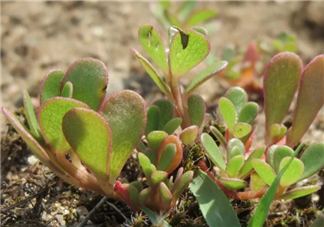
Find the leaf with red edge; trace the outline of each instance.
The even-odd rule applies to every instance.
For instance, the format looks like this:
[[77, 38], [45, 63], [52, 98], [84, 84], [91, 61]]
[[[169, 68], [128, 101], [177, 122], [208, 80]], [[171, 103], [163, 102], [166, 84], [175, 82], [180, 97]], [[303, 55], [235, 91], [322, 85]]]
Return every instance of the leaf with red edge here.
[[109, 164], [109, 175], [110, 179], [116, 179], [128, 158], [140, 141], [145, 129], [146, 123], [146, 111], [145, 102], [141, 96], [135, 92], [128, 90], [123, 90], [125, 91], [118, 92], [112, 95], [107, 99], [103, 103], [99, 110], [99, 112], [107, 121], [111, 129], [113, 142]]
[[199, 131], [199, 127], [195, 125], [194, 125], [186, 128], [182, 131], [179, 137], [183, 144], [188, 145], [190, 145], [194, 143], [197, 138]]
[[302, 74], [301, 78], [301, 82], [298, 94], [297, 102], [296, 107], [294, 113], [294, 117], [291, 128], [289, 131], [287, 138], [287, 146], [293, 147], [298, 144], [301, 139], [313, 121], [318, 112], [324, 104], [324, 55], [319, 55], [312, 60], [305, 68]]
[[159, 185], [159, 191], [161, 198], [160, 196], [163, 205], [166, 207], [169, 207], [172, 200], [172, 195], [169, 189], [166, 185], [165, 183], [161, 182]]
[[64, 71], [60, 70], [52, 70], [48, 72], [47, 72], [42, 81], [40, 87], [40, 92], [39, 90], [40, 96], [40, 102], [41, 104], [45, 102], [47, 100], [54, 97], [60, 96], [60, 90], [61, 82], [64, 76]]
[[276, 123], [281, 124], [284, 117], [289, 108], [295, 93], [297, 89], [301, 73], [302, 67], [302, 63], [300, 59], [296, 54], [288, 52], [283, 52], [276, 55], [271, 59], [266, 68], [264, 75], [264, 83], [263, 88], [264, 93], [266, 124], [266, 137], [267, 143], [269, 143], [271, 130], [271, 126]]
[[169, 144], [174, 144], [176, 147], [176, 152], [174, 156], [173, 160], [170, 164], [165, 170], [165, 172], [170, 173], [172, 172], [178, 167], [182, 160], [183, 154], [183, 150], [181, 144], [181, 142], [177, 136], [173, 135], [169, 135], [169, 136], [165, 138], [162, 142], [157, 155], [157, 165], [158, 167], [160, 163], [162, 159], [161, 160], [164, 151]]
[[74, 99], [65, 98], [61, 97], [55, 97], [44, 102], [39, 109], [38, 114], [38, 122], [45, 140], [50, 146], [53, 153], [59, 154], [63, 156], [66, 152], [70, 150], [71, 148], [64, 136], [62, 128], [62, 124], [63, 118], [66, 113], [72, 109], [76, 107], [81, 107], [86, 109], [90, 108], [86, 104]]
[[82, 161], [101, 183], [104, 184], [108, 181], [108, 167], [109, 159], [112, 143], [111, 132], [109, 126], [107, 122], [101, 115], [94, 111], [89, 109], [78, 108], [74, 108], [65, 114], [62, 124], [64, 134], [66, 139], [69, 143], [72, 148], [78, 155]]
[[107, 69], [103, 62], [92, 58], [81, 58], [72, 63], [67, 70], [62, 81], [61, 86], [61, 91], [65, 83], [69, 81], [73, 84], [73, 98], [81, 101], [87, 104], [90, 108], [94, 110], [98, 110], [106, 94], [106, 90], [108, 83], [108, 74]]

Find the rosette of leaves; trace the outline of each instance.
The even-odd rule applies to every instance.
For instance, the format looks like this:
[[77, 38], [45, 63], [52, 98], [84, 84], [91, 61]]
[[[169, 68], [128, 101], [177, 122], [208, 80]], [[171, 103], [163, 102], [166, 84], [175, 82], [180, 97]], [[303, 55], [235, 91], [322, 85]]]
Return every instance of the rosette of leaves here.
[[40, 105], [36, 115], [27, 91], [23, 92], [24, 109], [28, 124], [28, 128], [24, 125], [13, 115], [4, 108], [2, 110], [5, 116], [38, 158], [57, 175], [66, 181], [79, 187], [97, 192], [116, 199], [121, 198], [114, 190], [116, 180], [126, 161], [140, 141], [146, 127], [146, 108], [143, 98], [135, 92], [127, 90], [118, 92], [105, 99], [108, 77], [107, 69], [101, 61], [90, 58], [85, 58], [74, 61], [65, 72], [61, 70], [52, 70], [45, 75], [40, 87]]
[[206, 81], [226, 68], [228, 62], [224, 61], [219, 61], [209, 66], [198, 75], [188, 86], [183, 92], [179, 82], [181, 77], [185, 75], [190, 70], [206, 58], [210, 51], [210, 45], [208, 40], [206, 31], [203, 29], [181, 29], [174, 27], [170, 29], [170, 39], [167, 51], [158, 31], [151, 24], [147, 24], [140, 27], [139, 32], [139, 39], [144, 49], [161, 70], [159, 71], [145, 58], [137, 51], [133, 49], [131, 51], [167, 98], [174, 106], [175, 117], [182, 119], [181, 127], [184, 128], [194, 125], [200, 127], [204, 119], [205, 113], [205, 105], [203, 100], [200, 95], [193, 94], [194, 90]]
[[[290, 190], [288, 190], [293, 184], [310, 177], [320, 171], [324, 166], [324, 143], [312, 143], [303, 153], [300, 158], [293, 158], [293, 159], [281, 178], [276, 195], [276, 199], [293, 199], [313, 193], [320, 189], [321, 187], [317, 185], [312, 185], [300, 187], [295, 187]], [[289, 161], [294, 152], [290, 147], [273, 145], [268, 150], [266, 163], [264, 159], [252, 159], [251, 163], [255, 171], [251, 174], [250, 181], [250, 190], [255, 194], [263, 188], [271, 185], [276, 176], [284, 167]]]
[[174, 180], [170, 174], [179, 166], [182, 161], [183, 151], [179, 138], [174, 135], [169, 135], [163, 131], [153, 131], [147, 136], [148, 146], [146, 150], [138, 154], [138, 158], [146, 179], [147, 188], [143, 189], [142, 183], [136, 182], [123, 185], [124, 189], [128, 191], [126, 196], [130, 195], [130, 199], [138, 208], [146, 207], [153, 210], [157, 213], [164, 214], [175, 207], [177, 201], [182, 191], [186, 189], [193, 177], [193, 171], [184, 172], [182, 167], [178, 169], [177, 174]]

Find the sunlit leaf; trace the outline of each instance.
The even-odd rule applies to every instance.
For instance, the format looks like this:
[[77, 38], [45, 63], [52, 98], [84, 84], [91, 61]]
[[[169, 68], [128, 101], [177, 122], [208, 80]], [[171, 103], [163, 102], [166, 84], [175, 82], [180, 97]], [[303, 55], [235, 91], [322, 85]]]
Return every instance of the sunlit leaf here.
[[[280, 185], [283, 187], [287, 187], [292, 184], [298, 181], [298, 180], [302, 175], [304, 171], [304, 166], [303, 162], [296, 158], [294, 158], [285, 172], [282, 177], [280, 181]], [[290, 161], [290, 157], [286, 157], [282, 159], [279, 166], [279, 171], [283, 169], [288, 162]]]
[[266, 147], [264, 146], [255, 150], [250, 154], [248, 158], [245, 162], [243, 167], [241, 169], [239, 174], [238, 175], [239, 178], [245, 178], [249, 173], [252, 169], [253, 168], [251, 162], [251, 161], [253, 158], [257, 158], [257, 159], [261, 158], [264, 153], [266, 149]]
[[251, 191], [257, 192], [265, 186], [265, 182], [262, 179], [256, 172], [252, 172], [250, 178], [250, 185]]
[[300, 141], [304, 134], [307, 130], [324, 103], [324, 55], [319, 55], [312, 60], [305, 68], [302, 74], [301, 81], [298, 94], [297, 102], [292, 125], [287, 137], [287, 146], [294, 147]]
[[138, 153], [138, 155], [139, 163], [140, 163], [144, 173], [147, 178], [149, 178], [154, 171], [155, 171], [157, 170], [151, 167], [151, 162], [149, 158], [145, 155], [142, 153]]
[[195, 125], [191, 126], [190, 126], [184, 129], [179, 136], [179, 137], [183, 144], [188, 145], [190, 145], [194, 143], [198, 135], [199, 131], [199, 127]]
[[62, 97], [71, 98], [72, 98], [73, 94], [73, 84], [69, 81], [65, 83], [62, 90], [61, 95]]
[[172, 200], [172, 195], [169, 189], [166, 185], [165, 183], [161, 182], [159, 185], [159, 192], [161, 196], [161, 200], [164, 206], [169, 207], [170, 204]]
[[175, 133], [173, 132], [180, 126], [182, 122], [182, 118], [175, 118], [171, 120], [166, 124], [165, 125], [162, 129], [164, 131], [169, 134]]
[[219, 179], [222, 184], [227, 188], [233, 190], [235, 190], [243, 188], [247, 186], [247, 182], [243, 180], [239, 179], [231, 178], [225, 178], [223, 177]]
[[228, 161], [234, 157], [235, 156], [240, 155], [244, 155], [245, 153], [245, 148], [244, 144], [238, 139], [234, 138], [230, 140], [227, 145], [227, 155]]
[[108, 72], [106, 67], [103, 62], [92, 58], [81, 58], [72, 63], [67, 70], [62, 81], [62, 89], [64, 84], [69, 81], [73, 84], [73, 98], [81, 101], [87, 104], [90, 108], [94, 110], [98, 110], [106, 94], [106, 90], [108, 83]]
[[168, 135], [166, 132], [162, 131], [154, 131], [150, 133], [149, 133], [147, 137], [148, 143], [148, 147], [152, 148], [154, 150], [158, 150], [162, 142]]
[[287, 157], [291, 157], [294, 152], [292, 149], [286, 146], [280, 146], [276, 148], [273, 154], [274, 171], [279, 172], [279, 168], [280, 162], [281, 162], [283, 158]]
[[197, 1], [192, 1], [188, 0], [190, 1], [182, 1], [180, 6], [178, 10], [178, 13], [179, 19], [183, 21], [184, 20], [191, 14], [195, 7], [197, 3]]
[[196, 125], [199, 127], [200, 127], [203, 121], [205, 114], [206, 109], [204, 101], [201, 96], [196, 94], [193, 94], [189, 96], [188, 101], [188, 109], [190, 120], [192, 125]]
[[239, 114], [238, 118], [238, 122], [246, 123], [251, 124], [252, 124], [254, 119], [256, 118], [258, 111], [258, 104], [254, 102], [247, 102], [242, 108]]
[[175, 144], [170, 143], [170, 144], [167, 145], [162, 152], [161, 158], [160, 158], [158, 163], [157, 166], [157, 170], [160, 170], [165, 171], [169, 166], [172, 162], [176, 154], [176, 149], [177, 149]]
[[228, 164], [226, 168], [226, 173], [227, 173], [229, 177], [236, 177], [239, 171], [242, 167], [244, 163], [244, 156], [242, 155], [238, 155], [229, 160]]
[[246, 136], [251, 133], [252, 129], [252, 126], [246, 123], [237, 123], [234, 125], [233, 132], [233, 136], [236, 138], [241, 139], [245, 137]]
[[312, 186], [307, 186], [295, 188], [291, 190], [290, 190], [281, 196], [279, 197], [282, 199], [293, 199], [305, 196], [313, 193], [317, 191], [322, 187], [318, 186], [310, 185]]
[[212, 19], [217, 16], [218, 13], [214, 10], [210, 9], [203, 9], [196, 12], [188, 19], [186, 23], [186, 27], [189, 27], [194, 26], [198, 24], [203, 23], [207, 21]]
[[269, 140], [270, 131], [272, 125], [276, 123], [281, 124], [282, 121], [290, 105], [298, 86], [302, 68], [302, 64], [300, 58], [296, 54], [288, 52], [284, 52], [278, 54], [271, 59], [267, 66], [264, 76], [264, 94], [266, 122], [266, 126], [267, 140]]
[[219, 101], [219, 109], [224, 120], [225, 121], [229, 131], [232, 133], [233, 131], [234, 126], [236, 122], [236, 119], [237, 117], [235, 108], [232, 102], [228, 99], [224, 97], [221, 97]]
[[161, 182], [167, 179], [168, 173], [164, 171], [155, 171], [151, 174], [150, 178], [152, 182], [153, 186], [155, 186], [159, 184]]
[[178, 185], [176, 185], [176, 187], [171, 190], [174, 191], [174, 195], [173, 193], [174, 198], [178, 198], [180, 195], [187, 187], [193, 178], [194, 174], [194, 172], [192, 171], [188, 171], [184, 173], [181, 178]]
[[61, 82], [64, 76], [64, 71], [60, 70], [52, 70], [48, 72], [47, 73], [44, 77], [40, 86], [40, 102], [41, 104], [45, 102], [48, 99], [55, 97], [60, 96], [60, 88]]
[[275, 178], [276, 176], [275, 172], [274, 171], [269, 164], [268, 164], [262, 160], [258, 159], [252, 159], [251, 163], [254, 169], [262, 179], [264, 181], [270, 186]]
[[247, 102], [247, 95], [245, 91], [240, 87], [232, 87], [226, 92], [225, 97], [229, 100], [231, 101], [235, 108], [236, 112], [236, 113], [238, 116], [244, 106]]
[[323, 168], [324, 168], [324, 144], [322, 143], [313, 143], [313, 144], [309, 146], [299, 159], [304, 163], [304, 172], [300, 179], [303, 179], [308, 178]]

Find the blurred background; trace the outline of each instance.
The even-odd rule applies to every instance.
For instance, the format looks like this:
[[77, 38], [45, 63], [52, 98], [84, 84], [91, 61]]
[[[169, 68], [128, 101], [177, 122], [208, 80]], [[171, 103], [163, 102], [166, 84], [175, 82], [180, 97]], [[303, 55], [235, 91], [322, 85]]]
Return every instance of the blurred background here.
[[[159, 95], [158, 90], [149, 77], [128, 50], [133, 47], [146, 56], [137, 37], [138, 27], [146, 23], [153, 23], [161, 33], [166, 43], [168, 33], [161, 17], [161, 6], [159, 2], [108, 2], [97, 1], [85, 2], [81, 1], [67, 2], [60, 1], [28, 2], [8, 1], [1, 4], [1, 105], [12, 111], [22, 106], [22, 89], [27, 89], [33, 98], [36, 108], [38, 104], [37, 96], [40, 82], [47, 71], [54, 68], [67, 69], [68, 65], [78, 58], [85, 57], [94, 57], [104, 62], [107, 66], [109, 73], [109, 79], [108, 94], [127, 88], [134, 89], [143, 95], [149, 102]], [[284, 33], [293, 46], [294, 51], [301, 56], [305, 64], [318, 54], [323, 53], [324, 43], [324, 21], [323, 17], [324, 7], [323, 2], [283, 2], [279, 1], [255, 2], [204, 2], [200, 1], [193, 7], [193, 12], [203, 9], [211, 9], [215, 11], [215, 16], [209, 20], [206, 26], [210, 32], [211, 52], [210, 62], [224, 57], [228, 50], [241, 57], [251, 41], [259, 46], [260, 55], [273, 47], [275, 41]], [[199, 89], [208, 104], [212, 107], [218, 94], [222, 94], [226, 86], [220, 86], [219, 78], [215, 78]], [[167, 11], [176, 18], [181, 2], [171, 2]], [[203, 62], [198, 67], [197, 72], [204, 68], [208, 62]], [[260, 75], [266, 62], [261, 62], [259, 67]], [[0, 125], [4, 126], [3, 116]], [[271, 52], [280, 51], [280, 47]], [[190, 72], [193, 76], [196, 71]]]

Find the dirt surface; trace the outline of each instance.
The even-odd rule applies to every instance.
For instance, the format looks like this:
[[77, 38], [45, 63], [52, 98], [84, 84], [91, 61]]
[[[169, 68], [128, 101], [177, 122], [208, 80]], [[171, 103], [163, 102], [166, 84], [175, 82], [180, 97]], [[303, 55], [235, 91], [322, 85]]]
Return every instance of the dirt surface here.
[[[39, 106], [37, 95], [40, 82], [47, 71], [56, 68], [65, 69], [75, 60], [82, 57], [93, 57], [101, 60], [108, 66], [109, 78], [108, 94], [127, 88], [135, 89], [150, 103], [154, 98], [162, 96], [156, 87], [130, 52], [129, 48], [134, 48], [145, 54], [137, 38], [138, 27], [145, 23], [151, 23], [157, 26], [163, 36], [167, 41], [167, 31], [157, 20], [153, 12], [156, 3], [142, 2], [102, 2], [98, 1], [86, 2], [5, 2], [1, 1], [1, 105], [13, 111], [22, 107], [22, 90], [26, 89], [32, 97], [35, 107]], [[33, 158], [20, 138], [13, 133], [8, 138], [7, 128], [3, 115], [1, 114], [2, 149], [1, 163], [2, 178], [1, 205], [2, 210], [18, 202], [23, 201], [13, 213], [7, 212], [2, 218], [13, 218], [6, 226], [17, 226], [28, 218], [28, 226], [55, 226], [72, 225], [81, 221], [101, 198], [90, 192], [81, 192], [75, 188], [62, 183], [37, 161]], [[227, 45], [234, 45], [243, 51], [250, 41], [271, 40], [283, 31], [296, 35], [299, 48], [299, 54], [306, 65], [314, 56], [324, 52], [324, 2], [281, 2], [199, 2], [197, 9], [208, 7], [218, 10], [219, 14], [215, 22], [215, 33], [210, 37], [212, 54], [219, 58]], [[215, 78], [198, 89], [211, 108], [216, 105], [218, 97], [227, 87]], [[114, 226], [125, 221], [121, 215], [117, 214], [112, 207], [106, 204], [89, 223], [99, 225], [108, 220]], [[324, 111], [321, 111], [305, 140], [319, 141], [323, 140], [324, 118]], [[111, 201], [118, 206], [128, 218], [138, 218], [121, 204]], [[187, 76], [190, 78], [206, 66], [202, 63]], [[30, 201], [25, 199], [34, 194], [38, 195]]]

